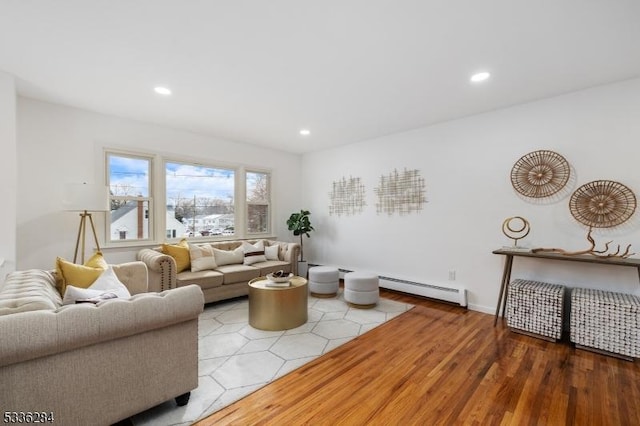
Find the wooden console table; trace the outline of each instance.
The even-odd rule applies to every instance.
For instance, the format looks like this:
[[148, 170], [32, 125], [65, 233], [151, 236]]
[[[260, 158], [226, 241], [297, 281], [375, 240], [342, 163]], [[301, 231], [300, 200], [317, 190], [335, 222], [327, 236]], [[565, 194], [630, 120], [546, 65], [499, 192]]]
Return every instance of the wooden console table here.
[[521, 251], [505, 249], [499, 249], [492, 252], [494, 254], [503, 255], [506, 257], [504, 267], [499, 297], [494, 320], [494, 326], [496, 325], [499, 316], [504, 317], [505, 309], [508, 293], [508, 285], [510, 281], [513, 261], [514, 257], [526, 257], [540, 259], [582, 262], [597, 264], [603, 264], [615, 266], [620, 266], [633, 267], [637, 269], [640, 280], [640, 259], [633, 258], [633, 259], [628, 258], [624, 259], [620, 258], [602, 258], [589, 255], [576, 255], [572, 256], [551, 252], [539, 252]]

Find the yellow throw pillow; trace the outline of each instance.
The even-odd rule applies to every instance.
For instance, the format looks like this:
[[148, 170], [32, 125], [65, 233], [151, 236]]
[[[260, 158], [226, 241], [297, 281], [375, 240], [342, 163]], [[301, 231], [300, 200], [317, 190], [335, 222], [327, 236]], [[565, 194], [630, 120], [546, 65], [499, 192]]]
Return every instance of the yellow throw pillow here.
[[60, 294], [64, 296], [67, 284], [82, 288], [87, 288], [109, 267], [101, 252], [96, 252], [93, 256], [86, 261], [83, 265], [74, 264], [59, 257], [56, 260], [56, 276], [57, 286]]
[[179, 243], [175, 244], [167, 244], [165, 242], [162, 246], [162, 252], [174, 258], [176, 263], [177, 273], [179, 273], [190, 268], [190, 254], [189, 247], [188, 243], [186, 239], [182, 239]]

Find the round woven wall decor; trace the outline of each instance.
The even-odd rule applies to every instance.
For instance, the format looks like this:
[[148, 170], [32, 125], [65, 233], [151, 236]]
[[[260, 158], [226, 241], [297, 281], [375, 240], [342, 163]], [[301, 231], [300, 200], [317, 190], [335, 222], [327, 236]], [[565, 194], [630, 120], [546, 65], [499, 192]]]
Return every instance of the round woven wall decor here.
[[636, 207], [636, 198], [633, 192], [626, 186], [618, 182], [606, 180], [599, 180], [590, 182], [578, 188], [572, 195], [569, 204], [570, 211], [574, 218], [579, 222], [585, 225], [596, 228], [609, 228], [623, 223], [629, 219], [635, 211]]
[[566, 159], [561, 155], [555, 152], [547, 150], [540, 150], [529, 153], [522, 157], [516, 162], [511, 171], [511, 181], [515, 190], [526, 197], [537, 198], [549, 197], [562, 189], [568, 182], [570, 175], [570, 166]]

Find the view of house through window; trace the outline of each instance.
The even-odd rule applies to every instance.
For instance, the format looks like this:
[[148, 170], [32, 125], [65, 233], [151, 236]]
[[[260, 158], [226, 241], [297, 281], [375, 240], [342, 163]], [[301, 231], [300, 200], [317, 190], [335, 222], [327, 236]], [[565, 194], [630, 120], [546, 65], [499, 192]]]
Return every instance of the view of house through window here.
[[112, 153], [107, 153], [107, 176], [110, 195], [110, 217], [108, 241], [127, 240], [139, 240], [151, 238], [150, 231], [150, 210], [151, 206], [150, 189], [152, 162], [150, 158], [131, 156]]
[[182, 236], [188, 236], [235, 235], [235, 207], [234, 200], [235, 174], [234, 170], [182, 163], [168, 162], [165, 164], [166, 184], [166, 200], [167, 210], [166, 231], [167, 237]]
[[265, 233], [269, 231], [269, 225], [270, 221], [269, 214], [269, 202], [270, 198], [269, 177], [268, 173], [254, 172], [246, 172], [246, 179], [247, 209], [247, 229], [248, 233]]
[[[108, 242], [218, 236], [222, 239], [226, 236], [243, 237], [253, 234], [264, 234], [271, 231], [271, 205], [270, 172], [236, 169], [165, 160], [158, 156], [117, 152], [106, 152], [107, 179], [110, 192], [110, 220], [108, 224]], [[236, 200], [236, 177], [245, 181], [246, 196]], [[163, 162], [164, 176], [153, 176], [154, 161]], [[154, 213], [154, 198], [161, 194], [154, 194], [154, 188], [161, 188], [163, 177], [165, 190], [164, 201], [161, 197], [156, 200]], [[163, 217], [165, 226], [163, 231], [161, 224]], [[154, 229], [159, 235], [154, 235]]]

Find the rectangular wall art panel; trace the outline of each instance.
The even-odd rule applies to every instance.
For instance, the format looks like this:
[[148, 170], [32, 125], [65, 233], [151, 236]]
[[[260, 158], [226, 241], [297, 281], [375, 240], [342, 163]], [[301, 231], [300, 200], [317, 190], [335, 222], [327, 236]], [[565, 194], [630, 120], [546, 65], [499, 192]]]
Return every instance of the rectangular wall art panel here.
[[365, 197], [365, 188], [359, 177], [355, 178], [351, 176], [348, 180], [344, 177], [340, 180], [334, 181], [332, 185], [332, 189], [330, 193], [330, 202], [329, 211], [330, 215], [353, 215], [362, 213], [363, 209], [366, 204]]
[[376, 204], [377, 214], [384, 213], [391, 215], [395, 213], [403, 214], [407, 214], [420, 211], [426, 200], [425, 182], [418, 169], [410, 170], [405, 169], [402, 173], [395, 170], [387, 176], [383, 175], [380, 178], [379, 184], [374, 190], [378, 200]]

